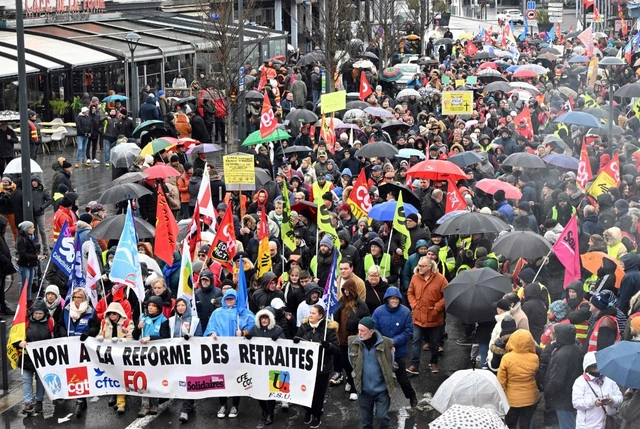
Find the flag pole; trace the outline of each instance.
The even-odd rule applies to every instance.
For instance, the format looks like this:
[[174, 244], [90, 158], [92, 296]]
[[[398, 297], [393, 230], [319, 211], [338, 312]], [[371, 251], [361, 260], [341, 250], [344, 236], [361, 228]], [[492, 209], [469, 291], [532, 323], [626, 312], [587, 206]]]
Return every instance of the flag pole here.
[[388, 245], [387, 254], [389, 255], [389, 259], [386, 261], [385, 265], [385, 274], [386, 272], [387, 266], [389, 263], [390, 258], [391, 260], [390, 248], [392, 240], [393, 228], [392, 226], [391, 229], [389, 236], [389, 241]]
[[535, 275], [533, 280], [532, 283], [536, 281], [537, 278], [545, 264], [548, 260], [550, 253], [551, 255], [552, 250], [550, 250], [547, 254], [547, 255], [543, 257], [541, 264]]
[[[21, 358], [22, 356], [21, 367], [21, 374], [22, 376], [24, 372], [25, 350], [27, 350], [23, 347], [22, 349], [22, 353]], [[325, 330], [325, 334], [326, 336], [326, 332]], [[26, 342], [26, 337], [25, 339]], [[26, 332], [25, 335], [26, 336]]]
[[45, 269], [42, 276], [39, 287], [36, 297], [39, 297], [44, 283], [45, 277], [45, 275], [48, 271], [51, 261], [51, 257], [50, 256], [45, 267]]

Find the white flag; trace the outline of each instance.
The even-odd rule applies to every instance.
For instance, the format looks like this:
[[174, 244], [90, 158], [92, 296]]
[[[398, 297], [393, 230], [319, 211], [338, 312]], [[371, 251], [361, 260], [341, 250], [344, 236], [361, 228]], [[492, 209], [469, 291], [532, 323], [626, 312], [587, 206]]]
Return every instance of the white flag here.
[[85, 290], [87, 295], [90, 299], [93, 307], [95, 308], [98, 302], [97, 282], [101, 277], [101, 273], [99, 261], [94, 248], [90, 248], [88, 256], [86, 269], [87, 273], [86, 277]]
[[207, 165], [205, 164], [203, 175], [197, 198], [197, 203], [200, 209], [199, 212], [200, 215], [209, 217], [211, 219], [210, 228], [215, 234], [216, 226], [217, 212], [213, 206], [210, 183], [210, 178]]

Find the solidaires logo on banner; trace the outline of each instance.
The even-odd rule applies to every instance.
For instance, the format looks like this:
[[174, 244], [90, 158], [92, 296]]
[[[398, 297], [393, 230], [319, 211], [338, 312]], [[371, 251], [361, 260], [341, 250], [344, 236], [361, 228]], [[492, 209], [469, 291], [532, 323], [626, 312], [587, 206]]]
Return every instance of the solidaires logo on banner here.
[[120, 394], [154, 397], [194, 399], [211, 397], [248, 396], [263, 400], [276, 399], [307, 406], [311, 406], [319, 355], [318, 343], [302, 342], [296, 344], [289, 340], [251, 339], [233, 337], [213, 339], [209, 338], [171, 339], [154, 341], [143, 345], [136, 341], [121, 342], [101, 341], [91, 337], [82, 343], [77, 336], [29, 343], [27, 349], [51, 399], [61, 399]]

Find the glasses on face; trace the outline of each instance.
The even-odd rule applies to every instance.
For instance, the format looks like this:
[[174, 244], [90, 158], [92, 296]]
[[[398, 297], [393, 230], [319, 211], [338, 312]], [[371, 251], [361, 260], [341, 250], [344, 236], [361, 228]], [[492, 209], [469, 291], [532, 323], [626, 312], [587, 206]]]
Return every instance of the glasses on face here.
[[393, 180], [394, 178], [394, 176], [385, 176], [385, 178], [384, 176], [385, 180]]
[[426, 268], [429, 266], [427, 265], [420, 265], [419, 263], [418, 268]]
[[73, 296], [72, 299], [75, 300], [82, 300], [85, 299], [81, 296]]

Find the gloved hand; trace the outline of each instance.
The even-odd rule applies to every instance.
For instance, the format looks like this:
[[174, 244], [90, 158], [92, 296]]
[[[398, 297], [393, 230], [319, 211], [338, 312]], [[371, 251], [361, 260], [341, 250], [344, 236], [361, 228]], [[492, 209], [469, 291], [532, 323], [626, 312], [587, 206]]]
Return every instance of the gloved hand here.
[[190, 339], [190, 335], [188, 334], [184, 334], [183, 337], [185, 340], [189, 340]]
[[301, 339], [301, 338], [296, 336], [297, 337], [295, 337], [291, 340], [295, 343], [293, 344], [297, 344], [300, 343]]
[[245, 337], [247, 340], [251, 340], [252, 336], [250, 333], [247, 333], [245, 336]]
[[273, 341], [277, 341], [279, 338], [279, 334], [278, 336], [277, 334], [273, 336], [272, 339]]
[[89, 336], [88, 333], [84, 332], [86, 333], [81, 334], [80, 339], [80, 340], [84, 342], [88, 337]]
[[327, 341], [325, 340], [321, 342], [321, 347], [328, 350], [329, 349], [331, 344]]

